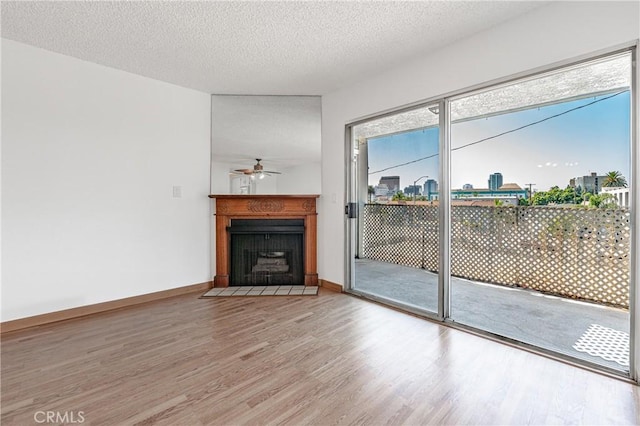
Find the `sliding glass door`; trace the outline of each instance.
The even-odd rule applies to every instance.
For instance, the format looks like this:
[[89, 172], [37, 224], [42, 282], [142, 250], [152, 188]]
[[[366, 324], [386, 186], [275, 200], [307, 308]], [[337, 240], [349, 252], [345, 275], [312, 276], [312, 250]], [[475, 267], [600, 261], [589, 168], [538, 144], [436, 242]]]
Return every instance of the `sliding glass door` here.
[[357, 231], [354, 236], [353, 268], [354, 273], [351, 287], [353, 291], [415, 310], [437, 313], [438, 299], [438, 264], [439, 260], [438, 203], [439, 104], [432, 104], [380, 118], [351, 128], [352, 157], [355, 180], [353, 206], [357, 206], [352, 214], [354, 227]]
[[465, 92], [347, 126], [349, 169], [347, 228], [350, 236], [347, 288], [354, 293], [567, 358], [620, 374], [630, 373], [631, 310], [633, 306], [632, 245], [632, 196], [634, 183], [632, 154], [633, 52], [629, 50], [477, 90]]
[[631, 182], [630, 125], [631, 53], [623, 53], [451, 99], [451, 227], [451, 320], [542, 348], [618, 370], [629, 371], [630, 215], [628, 200]]

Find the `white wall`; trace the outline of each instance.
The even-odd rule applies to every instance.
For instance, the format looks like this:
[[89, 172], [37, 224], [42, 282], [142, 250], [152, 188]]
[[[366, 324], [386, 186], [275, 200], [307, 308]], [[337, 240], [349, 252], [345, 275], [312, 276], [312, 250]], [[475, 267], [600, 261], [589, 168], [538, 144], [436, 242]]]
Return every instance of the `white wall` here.
[[227, 194], [231, 193], [231, 187], [229, 173], [233, 168], [231, 164], [223, 162], [216, 161], [212, 159], [211, 164], [211, 194]]
[[322, 115], [322, 196], [319, 201], [319, 274], [321, 278], [344, 285], [345, 240], [344, 229], [345, 178], [344, 151], [344, 125], [357, 119], [404, 105], [439, 96], [475, 85], [595, 52], [640, 38], [640, 10], [638, 2], [560, 2], [539, 8], [526, 15], [454, 44], [425, 57], [416, 58], [415, 62], [400, 65], [393, 70], [339, 91], [323, 96]]
[[[209, 223], [210, 95], [123, 72], [7, 40], [2, 40], [2, 321], [133, 296], [207, 281], [211, 279], [209, 264]], [[173, 186], [182, 186], [182, 198], [173, 198]]]
[[255, 194], [279, 194], [278, 186], [278, 182], [279, 176], [271, 175], [273, 176], [266, 176], [262, 179], [256, 179], [255, 184]]
[[310, 162], [304, 165], [293, 166], [279, 170], [283, 173], [277, 176], [277, 194], [320, 194], [321, 192], [321, 162]]

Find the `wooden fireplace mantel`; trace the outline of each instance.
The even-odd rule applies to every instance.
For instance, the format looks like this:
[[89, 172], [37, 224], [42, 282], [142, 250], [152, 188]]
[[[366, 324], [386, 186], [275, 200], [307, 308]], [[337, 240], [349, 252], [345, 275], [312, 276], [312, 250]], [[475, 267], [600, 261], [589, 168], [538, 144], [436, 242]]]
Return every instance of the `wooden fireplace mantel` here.
[[230, 259], [229, 253], [230, 241], [230, 236], [227, 229], [231, 224], [231, 219], [304, 219], [304, 284], [308, 286], [318, 286], [317, 261], [317, 217], [316, 200], [320, 195], [265, 195], [213, 194], [208, 197], [216, 200], [216, 274], [214, 278], [214, 287], [229, 287]]

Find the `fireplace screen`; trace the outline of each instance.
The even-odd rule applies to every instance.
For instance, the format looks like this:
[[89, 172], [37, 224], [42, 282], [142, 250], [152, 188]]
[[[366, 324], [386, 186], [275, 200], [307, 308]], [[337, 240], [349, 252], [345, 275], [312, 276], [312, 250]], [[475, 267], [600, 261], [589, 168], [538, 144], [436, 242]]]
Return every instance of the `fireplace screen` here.
[[279, 219], [256, 220], [242, 219], [232, 221], [229, 231], [231, 236], [230, 285], [234, 286], [251, 285], [299, 285], [304, 284], [303, 260], [303, 251], [304, 225], [302, 220], [292, 219], [283, 220]]

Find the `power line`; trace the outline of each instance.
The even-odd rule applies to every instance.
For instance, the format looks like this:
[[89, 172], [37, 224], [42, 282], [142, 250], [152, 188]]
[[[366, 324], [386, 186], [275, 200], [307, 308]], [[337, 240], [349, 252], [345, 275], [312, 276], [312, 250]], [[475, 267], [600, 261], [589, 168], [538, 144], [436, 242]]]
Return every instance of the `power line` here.
[[395, 168], [414, 163], [425, 160], [425, 159], [432, 158], [438, 156], [438, 153], [431, 155], [414, 160], [404, 163], [392, 166], [391, 166], [387, 168], [372, 172], [368, 173], [369, 174], [374, 174], [386, 171]]
[[[474, 145], [508, 134], [518, 131], [549, 120], [592, 105], [614, 97], [626, 92], [628, 92], [625, 90], [603, 98], [595, 100], [589, 103], [575, 107], [557, 114], [553, 115], [531, 123], [485, 138], [451, 149], [451, 151], [454, 151]], [[431, 155], [392, 166], [372, 172], [368, 173], [369, 175], [378, 173], [421, 161], [438, 156], [440, 154], [436, 153]]]
[[626, 92], [627, 91], [622, 91], [606, 97], [591, 102], [562, 112], [545, 118], [522, 126], [511, 130], [470, 143], [452, 149], [452, 151], [458, 150], [467, 147], [514, 132], [549, 120], [566, 114], [573, 111], [590, 106], [594, 104], [614, 97]]

